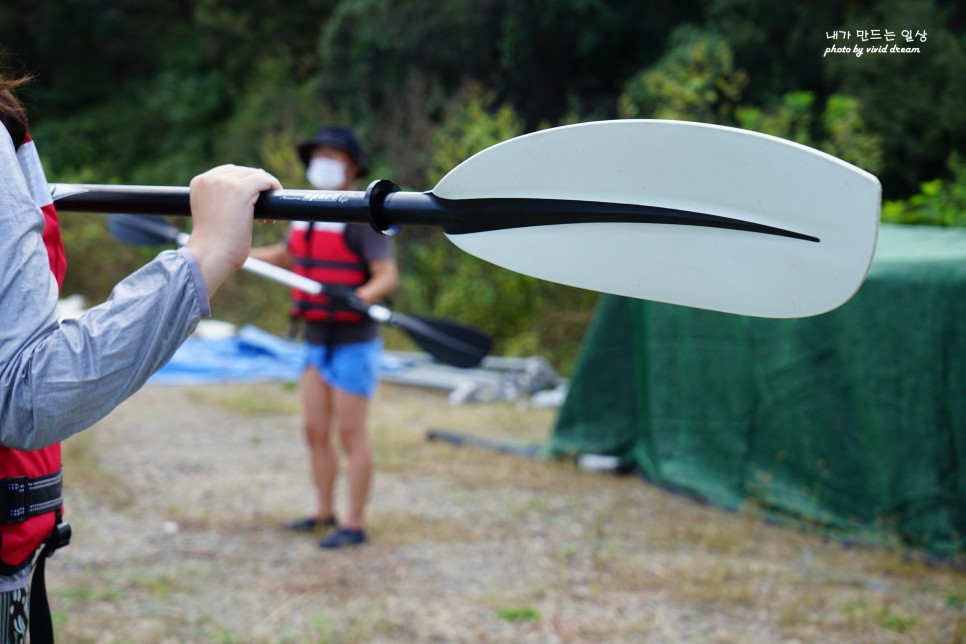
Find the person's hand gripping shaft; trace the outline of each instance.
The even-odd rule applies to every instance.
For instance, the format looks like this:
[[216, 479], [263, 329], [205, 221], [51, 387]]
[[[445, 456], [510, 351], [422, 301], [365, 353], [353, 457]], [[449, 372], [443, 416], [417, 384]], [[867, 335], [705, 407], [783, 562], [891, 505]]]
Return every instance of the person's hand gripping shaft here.
[[281, 189], [281, 184], [276, 178], [263, 170], [224, 164], [197, 176], [190, 182], [190, 201], [193, 223], [193, 230], [187, 246], [199, 264], [209, 299], [228, 276], [243, 265], [250, 252], [254, 206], [261, 192]]

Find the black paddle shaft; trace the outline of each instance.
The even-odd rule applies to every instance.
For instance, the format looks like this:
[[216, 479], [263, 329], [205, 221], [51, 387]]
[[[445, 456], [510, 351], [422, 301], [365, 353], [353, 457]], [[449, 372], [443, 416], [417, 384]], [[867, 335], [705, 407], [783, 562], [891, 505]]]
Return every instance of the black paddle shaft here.
[[[400, 226], [423, 226], [440, 228], [448, 234], [463, 234], [505, 229], [559, 224], [617, 222], [684, 225], [747, 231], [817, 242], [818, 238], [792, 231], [721, 216], [662, 207], [631, 204], [555, 199], [521, 198], [493, 198], [450, 200], [439, 197], [430, 192], [402, 192], [389, 180], [376, 180], [364, 191], [279, 190], [263, 193], [255, 205], [255, 217], [262, 219], [344, 222], [370, 224], [379, 232], [391, 234]], [[105, 213], [129, 213], [155, 215], [190, 215], [189, 188], [176, 187], [53, 184], [53, 197], [59, 210]]]

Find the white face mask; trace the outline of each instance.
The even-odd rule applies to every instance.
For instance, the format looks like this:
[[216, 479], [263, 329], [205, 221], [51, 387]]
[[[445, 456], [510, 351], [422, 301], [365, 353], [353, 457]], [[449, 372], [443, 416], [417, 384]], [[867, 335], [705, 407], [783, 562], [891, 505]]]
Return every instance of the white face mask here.
[[346, 168], [345, 164], [338, 160], [322, 157], [318, 157], [311, 160], [307, 169], [306, 176], [307, 180], [316, 188], [322, 190], [337, 190], [342, 188], [346, 181]]

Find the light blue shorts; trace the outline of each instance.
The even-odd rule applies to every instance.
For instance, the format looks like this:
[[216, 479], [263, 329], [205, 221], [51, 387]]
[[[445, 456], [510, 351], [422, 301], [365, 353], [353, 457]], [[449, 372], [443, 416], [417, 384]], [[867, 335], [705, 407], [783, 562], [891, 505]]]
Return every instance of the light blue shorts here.
[[369, 341], [330, 346], [324, 345], [307, 344], [305, 368], [316, 367], [326, 383], [350, 393], [369, 398], [374, 394], [378, 383], [378, 374], [379, 360], [383, 345], [381, 337]]

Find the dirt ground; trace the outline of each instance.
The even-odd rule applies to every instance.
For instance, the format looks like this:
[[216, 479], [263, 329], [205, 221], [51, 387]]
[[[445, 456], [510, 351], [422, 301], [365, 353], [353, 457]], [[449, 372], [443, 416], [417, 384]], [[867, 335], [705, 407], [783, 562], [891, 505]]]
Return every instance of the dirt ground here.
[[60, 642], [966, 642], [966, 572], [922, 564], [896, 554], [826, 542], [817, 536], [702, 505], [631, 478], [583, 472], [570, 463], [541, 461], [427, 440], [425, 431], [439, 428], [520, 441], [541, 441], [550, 434], [555, 412], [505, 404], [449, 405], [444, 395], [384, 384], [378, 395], [371, 424], [378, 468], [368, 520], [371, 544], [348, 551], [322, 552], [314, 538], [286, 533], [277, 524], [310, 511], [314, 503], [299, 427], [297, 390], [274, 384], [186, 387], [148, 386], [92, 429], [65, 444], [68, 518], [74, 527], [74, 542], [50, 561], [47, 578]]

